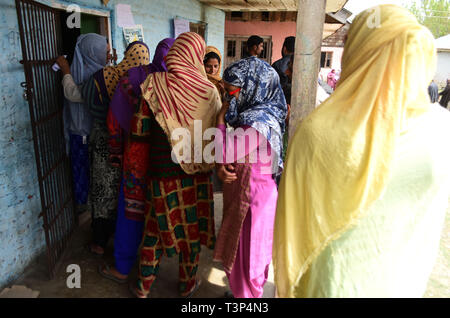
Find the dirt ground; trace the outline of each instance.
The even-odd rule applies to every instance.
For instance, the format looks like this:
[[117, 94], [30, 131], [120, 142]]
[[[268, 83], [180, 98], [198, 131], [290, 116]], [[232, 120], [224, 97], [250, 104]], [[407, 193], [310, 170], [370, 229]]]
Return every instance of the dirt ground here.
[[[45, 257], [42, 257], [26, 271], [22, 277], [13, 284], [18, 285], [23, 285], [40, 292], [39, 297], [50, 298], [128, 298], [132, 297], [127, 284], [120, 284], [106, 279], [99, 275], [97, 269], [99, 265], [104, 263], [113, 264], [113, 240], [111, 240], [103, 258], [94, 256], [87, 251], [85, 247], [91, 235], [90, 220], [88, 219], [77, 228], [67, 249], [67, 253], [58, 272], [53, 280], [47, 280], [47, 265]], [[200, 275], [202, 282], [198, 290], [192, 298], [221, 298], [229, 290], [227, 278], [219, 263], [212, 262], [213, 252], [202, 246], [198, 275]], [[178, 257], [163, 257], [160, 266], [159, 273], [152, 287], [151, 298], [178, 298]], [[69, 275], [66, 271], [67, 265], [76, 264], [80, 266], [81, 272], [81, 288], [68, 289], [66, 285], [66, 280]], [[216, 234], [221, 224], [223, 202], [222, 195], [215, 193], [215, 216]], [[264, 297], [275, 297], [275, 290], [273, 279], [273, 272], [272, 267], [264, 291]], [[137, 264], [130, 274], [129, 280], [135, 282], [137, 275]]]
[[[67, 253], [58, 272], [53, 280], [48, 280], [47, 273], [47, 265], [45, 257], [41, 257], [27, 269], [20, 279], [13, 283], [17, 285], [24, 285], [40, 293], [39, 297], [52, 298], [127, 298], [132, 297], [128, 289], [128, 284], [121, 285], [103, 278], [97, 273], [97, 266], [105, 262], [113, 264], [113, 252], [112, 240], [104, 258], [99, 258], [92, 255], [83, 247], [89, 242], [91, 230], [87, 219], [76, 231], [69, 245]], [[446, 213], [446, 220], [442, 235], [439, 254], [424, 297], [429, 298], [445, 298], [450, 297], [450, 213]], [[202, 251], [200, 260], [199, 273], [203, 283], [193, 298], [221, 298], [229, 288], [226, 276], [218, 263], [212, 262], [212, 251], [205, 248]], [[167, 258], [163, 257], [158, 276], [152, 288], [152, 297], [159, 298], [172, 298], [179, 297], [177, 292], [178, 270], [178, 257]], [[81, 269], [81, 289], [69, 289], [66, 285], [67, 276], [66, 269], [69, 264], [78, 264]], [[222, 213], [222, 194], [215, 194], [216, 230], [220, 226]], [[275, 297], [275, 291], [272, 267], [265, 287], [264, 297]], [[137, 274], [137, 265], [130, 275], [130, 281], [135, 281]]]

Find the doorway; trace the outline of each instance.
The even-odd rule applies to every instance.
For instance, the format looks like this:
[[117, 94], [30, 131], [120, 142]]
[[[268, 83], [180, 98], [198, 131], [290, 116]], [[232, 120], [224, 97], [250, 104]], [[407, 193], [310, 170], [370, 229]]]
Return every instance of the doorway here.
[[60, 10], [60, 15], [61, 17], [59, 27], [61, 31], [62, 51], [62, 55], [67, 55], [67, 59], [70, 65], [72, 63], [74, 51], [77, 39], [81, 34], [96, 33], [107, 37], [109, 43], [111, 43], [109, 37], [110, 32], [109, 28], [108, 17], [102, 16], [86, 13], [81, 12], [80, 23], [81, 28], [69, 28], [66, 23], [65, 23], [72, 13], [64, 10]]

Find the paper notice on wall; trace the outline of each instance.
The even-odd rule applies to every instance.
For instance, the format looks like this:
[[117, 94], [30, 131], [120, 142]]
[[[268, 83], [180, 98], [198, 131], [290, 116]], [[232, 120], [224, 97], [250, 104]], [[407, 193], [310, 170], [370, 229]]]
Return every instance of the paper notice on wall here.
[[137, 41], [139, 41], [144, 42], [144, 38], [143, 29], [142, 25], [136, 25], [132, 27], [124, 27], [123, 30], [124, 35], [127, 46], [131, 43]]
[[116, 7], [116, 18], [117, 26], [120, 27], [131, 27], [135, 26], [134, 19], [131, 11], [131, 7], [130, 5], [122, 4], [117, 4]]
[[177, 18], [175, 19], [174, 20], [174, 37], [176, 38], [182, 33], [191, 31], [190, 30], [190, 24], [188, 20], [186, 20]]

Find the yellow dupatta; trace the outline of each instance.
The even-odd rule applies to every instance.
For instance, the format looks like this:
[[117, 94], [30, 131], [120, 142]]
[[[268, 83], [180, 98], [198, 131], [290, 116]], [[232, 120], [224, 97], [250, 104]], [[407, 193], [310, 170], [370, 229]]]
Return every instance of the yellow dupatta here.
[[218, 85], [216, 84], [222, 80], [222, 79], [220, 75], [222, 66], [222, 57], [220, 52], [216, 47], [212, 46], [207, 46], [206, 49], [205, 55], [211, 52], [213, 52], [217, 54], [220, 58], [220, 61], [218, 70], [217, 74], [213, 75], [214, 74], [207, 74], [209, 80], [216, 85]]
[[207, 46], [206, 49], [205, 55], [211, 52], [215, 53], [219, 56], [220, 60], [219, 66], [217, 74], [213, 75], [214, 74], [207, 74], [208, 79], [215, 85], [221, 97], [222, 96], [223, 96], [225, 92], [221, 76], [220, 75], [222, 67], [222, 57], [220, 52], [216, 47], [212, 46]]
[[[393, 156], [399, 136], [408, 131], [408, 121], [428, 111], [429, 103], [427, 87], [435, 71], [436, 59], [433, 36], [427, 29], [419, 24], [414, 16], [406, 10], [393, 5], [383, 5], [364, 11], [355, 18], [349, 31], [342, 61], [342, 75], [335, 91], [328, 100], [316, 109], [301, 123], [289, 145], [285, 170], [280, 185], [274, 235], [273, 256], [277, 292], [280, 297], [295, 297], [299, 281], [310, 265], [326, 246], [355, 225], [371, 205], [382, 195], [388, 180]], [[379, 14], [380, 25], [376, 27], [374, 14]]]

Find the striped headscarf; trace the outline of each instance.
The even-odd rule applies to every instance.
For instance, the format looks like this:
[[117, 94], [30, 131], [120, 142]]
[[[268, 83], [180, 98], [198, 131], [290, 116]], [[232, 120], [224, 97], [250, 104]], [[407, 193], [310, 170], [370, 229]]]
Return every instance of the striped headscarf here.
[[[192, 32], [182, 33], [178, 38], [177, 38], [166, 57], [166, 64], [168, 71], [150, 74], [141, 86], [143, 96], [149, 105], [156, 119], [168, 137], [172, 148], [179, 142], [171, 139], [173, 131], [178, 128], [187, 128], [190, 133], [191, 162], [186, 162], [178, 151], [174, 151], [178, 161], [185, 172], [189, 174], [211, 170], [214, 165], [203, 163], [202, 157], [200, 162], [195, 163], [194, 150], [194, 120], [201, 120], [202, 128], [201, 133], [211, 127], [215, 127], [216, 117], [221, 105], [220, 97], [215, 87], [208, 79], [204, 69], [203, 60], [205, 53], [205, 42], [201, 36]], [[203, 141], [201, 152], [207, 142]], [[182, 142], [186, 142], [183, 137]]]

